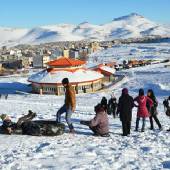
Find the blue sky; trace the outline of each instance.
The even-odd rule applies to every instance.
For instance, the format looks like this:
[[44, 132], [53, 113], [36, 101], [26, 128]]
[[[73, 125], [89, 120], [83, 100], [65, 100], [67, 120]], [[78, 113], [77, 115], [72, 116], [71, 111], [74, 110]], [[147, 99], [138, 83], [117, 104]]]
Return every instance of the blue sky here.
[[62, 23], [69, 23], [78, 24], [82, 22], [87, 21], [94, 24], [103, 24], [109, 22], [114, 18], [129, 14], [133, 12], [140, 14], [149, 19], [161, 23], [170, 24], [170, 0], [0, 0], [0, 26], [17, 27], [36, 27], [36, 26], [53, 24]]

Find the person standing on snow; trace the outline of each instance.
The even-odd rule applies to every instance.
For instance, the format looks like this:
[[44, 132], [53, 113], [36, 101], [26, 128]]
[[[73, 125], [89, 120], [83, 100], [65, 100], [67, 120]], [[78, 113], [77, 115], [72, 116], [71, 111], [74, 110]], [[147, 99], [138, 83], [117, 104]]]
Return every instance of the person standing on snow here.
[[120, 119], [122, 123], [122, 126], [123, 136], [126, 136], [130, 134], [131, 123], [132, 115], [132, 108], [134, 107], [134, 103], [133, 99], [128, 93], [128, 89], [126, 88], [125, 87], [122, 91], [122, 95], [120, 97], [118, 102], [118, 106], [117, 113], [121, 114], [120, 115]]
[[154, 119], [158, 126], [161, 131], [162, 127], [158, 118], [157, 117], [158, 112], [157, 111], [158, 102], [156, 98], [152, 89], [149, 89], [147, 93], [147, 95], [153, 102], [153, 103], [152, 107], [149, 107], [148, 103], [147, 106], [148, 110], [150, 113], [150, 118], [149, 116], [150, 120], [150, 125], [151, 125], [150, 129], [153, 130], [154, 129], [153, 120]]
[[136, 127], [135, 131], [138, 131], [139, 123], [141, 117], [143, 122], [141, 132], [144, 132], [145, 128], [145, 123], [146, 117], [149, 117], [149, 113], [146, 106], [146, 103], [148, 103], [149, 107], [152, 107], [153, 103], [153, 102], [149, 97], [145, 96], [144, 95], [144, 91], [143, 89], [139, 89], [139, 94], [134, 100], [134, 102], [136, 102], [139, 104], [135, 106], [138, 107], [137, 116], [136, 123]]
[[75, 111], [76, 103], [75, 91], [73, 87], [69, 82], [68, 78], [64, 78], [62, 81], [62, 83], [65, 89], [65, 102], [63, 106], [59, 109], [56, 115], [56, 119], [57, 123], [60, 123], [61, 121], [61, 114], [66, 113], [66, 117], [65, 118], [67, 123], [70, 130], [70, 133], [75, 133], [73, 125], [71, 120], [71, 116], [74, 111]]
[[107, 111], [107, 98], [106, 97], [102, 97], [101, 104], [101, 105], [105, 110], [106, 113]]
[[113, 114], [114, 119], [116, 116], [116, 112], [118, 104], [117, 105], [116, 96], [115, 98], [114, 93], [112, 93], [111, 97], [108, 102], [108, 111], [107, 111], [109, 115]]
[[[170, 105], [169, 107], [170, 95], [168, 98], [163, 101], [163, 103], [165, 111], [166, 116], [170, 117]], [[169, 129], [166, 131], [170, 131], [170, 127]]]

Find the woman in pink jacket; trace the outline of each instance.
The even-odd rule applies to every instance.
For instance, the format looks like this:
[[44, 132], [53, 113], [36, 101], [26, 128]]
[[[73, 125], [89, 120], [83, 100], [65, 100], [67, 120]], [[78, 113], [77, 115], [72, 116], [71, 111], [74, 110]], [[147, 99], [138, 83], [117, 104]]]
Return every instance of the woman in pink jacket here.
[[150, 108], [153, 104], [153, 102], [149, 97], [145, 96], [144, 95], [144, 91], [143, 89], [139, 89], [139, 96], [137, 96], [134, 100], [134, 102], [136, 102], [139, 104], [135, 106], [139, 107], [138, 108], [137, 114], [136, 125], [136, 129], [134, 130], [138, 131], [139, 123], [141, 117], [143, 122], [141, 132], [144, 132], [145, 128], [145, 123], [146, 117], [149, 117], [149, 113], [146, 106], [147, 102], [150, 106]]

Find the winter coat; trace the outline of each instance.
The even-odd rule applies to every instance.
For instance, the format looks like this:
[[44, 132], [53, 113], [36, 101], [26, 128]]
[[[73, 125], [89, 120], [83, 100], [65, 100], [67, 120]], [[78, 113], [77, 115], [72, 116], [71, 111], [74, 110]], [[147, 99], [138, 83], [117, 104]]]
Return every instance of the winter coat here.
[[93, 128], [94, 126], [98, 134], [102, 135], [105, 134], [109, 133], [109, 124], [108, 117], [105, 111], [101, 111], [97, 112], [95, 117], [90, 121], [89, 126]]
[[152, 107], [153, 103], [153, 102], [149, 97], [145, 96], [138, 96], [133, 100], [135, 101], [139, 104], [138, 105], [137, 117], [142, 117], [143, 118], [151, 116], [150, 115], [146, 106], [146, 105], [148, 101], [149, 106]]
[[158, 114], [157, 110], [158, 102], [154, 96], [154, 98], [149, 97], [153, 102], [153, 106], [152, 104], [151, 108], [149, 104], [148, 101], [146, 105], [148, 110], [149, 112], [151, 117], [152, 116]]
[[102, 107], [106, 110], [104, 111], [107, 111], [107, 100], [104, 96], [101, 101], [101, 103]]
[[109, 109], [114, 112], [116, 110], [118, 103], [117, 105], [116, 98], [111, 98], [108, 103], [108, 109]]
[[72, 106], [70, 107], [75, 109], [76, 105], [76, 100], [74, 87], [71, 85], [69, 83], [67, 87], [66, 85], [65, 98], [65, 103], [67, 108], [70, 108], [68, 107]]
[[132, 109], [134, 106], [134, 102], [132, 97], [128, 94], [123, 94], [125, 95], [122, 95], [119, 99], [117, 112], [120, 113], [120, 120], [123, 121], [131, 121], [132, 117]]
[[4, 120], [2, 126], [2, 127], [6, 129], [9, 128], [15, 128], [16, 127], [16, 123], [15, 123], [10, 120]]

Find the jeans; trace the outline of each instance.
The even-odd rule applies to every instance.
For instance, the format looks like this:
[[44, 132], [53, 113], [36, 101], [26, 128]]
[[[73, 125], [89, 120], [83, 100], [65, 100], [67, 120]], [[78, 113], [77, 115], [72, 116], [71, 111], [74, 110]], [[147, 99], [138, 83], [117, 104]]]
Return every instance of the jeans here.
[[151, 129], [154, 129], [153, 122], [153, 118], [157, 124], [160, 130], [162, 128], [161, 123], [160, 125], [159, 119], [158, 119], [156, 114], [151, 116], [150, 117], [150, 121]]
[[[145, 118], [143, 116], [142, 120], [143, 124], [142, 122], [142, 127], [141, 131], [144, 131], [145, 129]], [[136, 131], [138, 131], [139, 124], [140, 118], [141, 117], [137, 117], [136, 122]]]
[[56, 120], [59, 124], [61, 121], [61, 115], [64, 113], [66, 113], [65, 118], [67, 123], [70, 130], [74, 129], [73, 125], [72, 124], [71, 118], [72, 112], [71, 107], [70, 105], [68, 109], [65, 104], [58, 110], [58, 111], [56, 115]]

